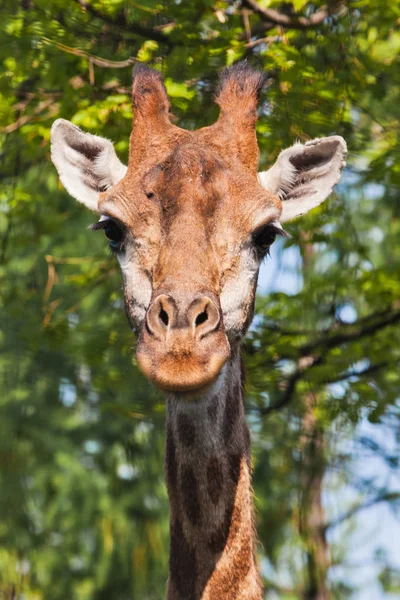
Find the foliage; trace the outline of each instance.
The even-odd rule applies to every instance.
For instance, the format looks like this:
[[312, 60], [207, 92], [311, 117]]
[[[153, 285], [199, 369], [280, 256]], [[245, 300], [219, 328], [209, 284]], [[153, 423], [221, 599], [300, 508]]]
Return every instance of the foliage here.
[[[349, 166], [337, 193], [305, 219], [290, 225], [291, 240], [273, 248], [272, 257], [262, 269], [271, 293], [258, 296], [258, 316], [245, 344], [249, 419], [253, 432], [256, 501], [263, 570], [268, 598], [312, 598], [312, 585], [329, 587], [334, 598], [351, 598], [354, 592], [352, 578], [335, 575], [334, 565], [346, 564], [358, 512], [380, 502], [398, 513], [399, 490], [359, 469], [360, 457], [382, 461], [388, 473], [398, 471], [400, 329], [400, 210], [398, 200], [400, 181], [400, 134], [399, 3], [359, 0], [348, 2], [306, 2], [195, 0], [88, 1], [84, 0], [4, 0], [1, 11], [0, 58], [1, 181], [0, 200], [0, 598], [101, 600], [163, 598], [167, 570], [168, 508], [162, 473], [164, 404], [162, 397], [144, 381], [134, 364], [131, 333], [124, 320], [119, 272], [99, 235], [85, 231], [92, 217], [62, 190], [49, 157], [49, 129], [54, 118], [65, 117], [87, 130], [114, 140], [121, 158], [126, 161], [131, 123], [130, 90], [132, 64], [137, 60], [150, 62], [163, 72], [178, 124], [189, 129], [210, 123], [218, 114], [211, 100], [218, 70], [244, 56], [269, 74], [257, 131], [263, 168], [293, 141], [333, 134], [344, 135], [349, 145]], [[399, 573], [382, 552], [374, 558], [381, 594], [398, 591]], [[320, 545], [329, 564], [318, 563], [314, 549]], [[309, 523], [320, 508], [318, 528]], [[342, 491], [351, 489], [351, 501], [347, 502]], [[392, 438], [390, 449], [380, 440]], [[290, 277], [290, 291], [281, 283]], [[322, 503], [322, 492], [332, 500]]]

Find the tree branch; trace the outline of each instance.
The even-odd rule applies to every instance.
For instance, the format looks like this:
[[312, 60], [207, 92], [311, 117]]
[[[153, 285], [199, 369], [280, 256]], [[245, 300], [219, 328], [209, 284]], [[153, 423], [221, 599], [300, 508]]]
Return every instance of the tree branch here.
[[273, 405], [260, 409], [260, 414], [264, 416], [274, 411], [279, 410], [291, 402], [294, 395], [297, 383], [303, 375], [303, 373], [320, 364], [323, 359], [319, 356], [304, 356], [299, 359], [297, 367], [293, 374], [287, 379], [285, 388], [280, 399]]
[[388, 492], [383, 494], [358, 505], [350, 509], [340, 516], [335, 519], [324, 525], [324, 529], [325, 531], [340, 524], [346, 520], [352, 517], [360, 511], [370, 508], [375, 505], [382, 502], [389, 502], [396, 501], [400, 500], [400, 492]]
[[[347, 332], [338, 334], [330, 338], [326, 337], [310, 343], [300, 348], [300, 357], [295, 371], [286, 381], [285, 388], [280, 399], [273, 405], [260, 409], [260, 414], [264, 416], [274, 411], [279, 410], [290, 403], [294, 395], [298, 381], [312, 368], [321, 364], [325, 357], [326, 351], [347, 342], [353, 341], [374, 333], [379, 330], [400, 321], [400, 310], [394, 310], [396, 311], [379, 313], [382, 317], [370, 325], [369, 323], [373, 316], [371, 315], [362, 319], [360, 322], [368, 324], [363, 327], [354, 328], [354, 325], [349, 325], [353, 330]], [[324, 381], [323, 384], [327, 384], [336, 381], [344, 381], [352, 376], [361, 377], [377, 371], [387, 365], [387, 361], [368, 366], [363, 371], [353, 372], [347, 372], [330, 381]], [[318, 348], [319, 352], [315, 353]]]
[[[393, 310], [383, 313], [383, 317], [370, 324], [359, 327], [357, 323], [346, 326], [347, 331], [344, 331], [330, 337], [328, 336], [328, 332], [325, 333], [324, 337], [313, 341], [301, 347], [300, 352], [302, 356], [308, 355], [320, 347], [331, 349], [347, 342], [351, 342], [362, 338], [368, 335], [373, 334], [381, 329], [394, 324], [400, 321], [400, 310]], [[367, 321], [367, 323], [373, 319], [373, 314], [369, 317], [366, 317], [360, 322]]]
[[95, 8], [85, 0], [75, 0], [81, 7], [85, 11], [94, 17], [102, 20], [113, 28], [117, 28], [120, 34], [121, 28], [130, 33], [134, 33], [144, 38], [153, 40], [165, 44], [169, 45], [168, 37], [161, 31], [150, 28], [144, 27], [137, 23], [128, 23], [124, 17], [120, 14], [114, 19], [113, 19], [102, 13]]
[[343, 382], [353, 377], [361, 377], [372, 374], [377, 372], [383, 368], [388, 366], [391, 364], [387, 361], [386, 361], [375, 364], [373, 364], [360, 371], [347, 371], [340, 375], [334, 378], [325, 380], [323, 382], [324, 385], [331, 383]]
[[322, 23], [327, 17], [334, 15], [340, 15], [342, 12], [345, 4], [341, 1], [336, 4], [334, 11], [328, 4], [322, 7], [309, 17], [307, 17], [296, 15], [288, 15], [271, 8], [265, 8], [261, 6], [254, 0], [243, 0], [242, 4], [257, 14], [269, 24], [272, 23], [284, 27], [295, 29], [304, 29], [316, 27]]

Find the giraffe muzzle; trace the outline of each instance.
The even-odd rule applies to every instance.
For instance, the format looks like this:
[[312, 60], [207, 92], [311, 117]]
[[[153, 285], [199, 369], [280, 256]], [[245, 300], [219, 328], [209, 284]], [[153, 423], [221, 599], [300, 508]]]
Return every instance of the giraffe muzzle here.
[[148, 379], [164, 390], [171, 391], [189, 391], [199, 389], [212, 383], [218, 376], [223, 365], [230, 356], [230, 346], [224, 330], [221, 311], [216, 302], [209, 295], [181, 296], [166, 294], [159, 294], [152, 301], [148, 309], [144, 325], [138, 340], [137, 351], [137, 358], [139, 366]]

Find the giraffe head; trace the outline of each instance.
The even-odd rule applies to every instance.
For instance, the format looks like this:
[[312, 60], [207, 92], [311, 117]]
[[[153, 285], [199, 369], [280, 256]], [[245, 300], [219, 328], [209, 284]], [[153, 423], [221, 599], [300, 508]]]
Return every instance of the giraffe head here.
[[244, 334], [253, 316], [255, 291], [260, 263], [277, 235], [284, 235], [281, 223], [305, 213], [325, 199], [339, 179], [346, 153], [345, 140], [336, 136], [295, 145], [280, 154], [274, 166], [267, 172], [257, 174], [259, 152], [255, 132], [257, 100], [264, 77], [243, 62], [222, 72], [216, 99], [221, 114], [214, 125], [194, 131], [182, 130], [171, 123], [168, 98], [160, 73], [141, 65], [135, 68], [132, 92], [134, 116], [128, 168], [120, 162], [110, 141], [85, 133], [68, 121], [58, 119], [52, 127], [52, 159], [58, 170], [62, 182], [71, 195], [101, 216], [94, 229], [102, 229], [118, 259], [122, 270], [126, 311], [129, 322], [138, 334], [137, 357], [139, 365], [147, 377], [165, 390], [188, 391], [202, 389], [216, 380], [232, 350]]

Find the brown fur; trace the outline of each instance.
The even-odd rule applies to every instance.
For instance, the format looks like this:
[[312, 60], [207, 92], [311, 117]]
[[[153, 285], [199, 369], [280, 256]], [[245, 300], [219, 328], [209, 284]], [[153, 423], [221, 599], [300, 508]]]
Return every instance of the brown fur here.
[[[237, 370], [239, 365], [238, 354], [230, 360], [228, 383], [218, 395], [202, 401], [194, 410], [187, 411], [172, 397], [168, 402], [168, 432], [166, 458], [166, 469], [171, 511], [171, 568], [167, 600], [187, 600], [182, 591], [184, 577], [185, 593], [195, 600], [235, 600], [248, 597], [259, 600], [261, 596], [261, 586], [257, 572], [254, 542], [253, 514], [250, 481], [249, 434], [244, 415], [242, 391]], [[183, 547], [189, 552], [189, 558], [184, 560], [182, 568], [176, 564]], [[217, 414], [210, 429], [209, 415], [210, 408], [217, 406]], [[226, 415], [229, 415], [229, 442], [226, 442]], [[176, 524], [179, 520], [181, 537], [176, 537]], [[189, 573], [186, 563], [189, 559], [192, 568]]]
[[[185, 131], [171, 124], [169, 117], [169, 103], [160, 75], [146, 68], [140, 68], [135, 74], [133, 89], [135, 116], [130, 148], [128, 172], [122, 181], [100, 197], [99, 210], [118, 220], [133, 234], [136, 244], [140, 244], [139, 265], [142, 271], [151, 274], [154, 301], [161, 294], [171, 295], [185, 312], [194, 292], [211, 298], [219, 311], [219, 295], [227, 277], [232, 278], [240, 271], [241, 249], [264, 214], [272, 221], [280, 217], [281, 201], [261, 187], [256, 176], [258, 152], [255, 129], [257, 95], [262, 78], [248, 67], [228, 69], [223, 77], [217, 99], [221, 109], [220, 117], [214, 125], [193, 132]], [[178, 330], [168, 344], [156, 344], [144, 327], [140, 331], [137, 349], [139, 365], [148, 378], [164, 389], [182, 389], [193, 389], [212, 383], [229, 355], [229, 348], [222, 323], [214, 335], [194, 345], [192, 339]], [[239, 327], [242, 335], [252, 318], [256, 282], [248, 290], [248, 308]], [[126, 310], [132, 326], [136, 327], [132, 294], [126, 285]]]

